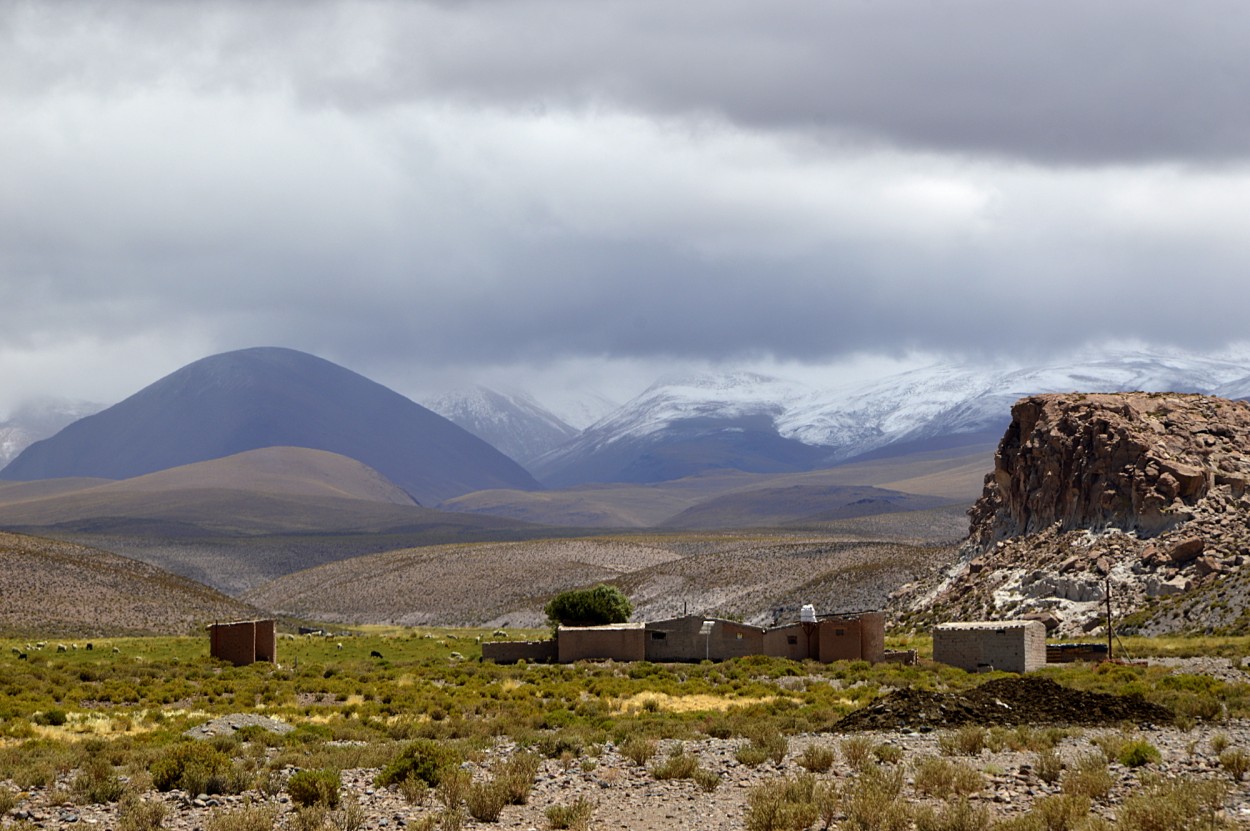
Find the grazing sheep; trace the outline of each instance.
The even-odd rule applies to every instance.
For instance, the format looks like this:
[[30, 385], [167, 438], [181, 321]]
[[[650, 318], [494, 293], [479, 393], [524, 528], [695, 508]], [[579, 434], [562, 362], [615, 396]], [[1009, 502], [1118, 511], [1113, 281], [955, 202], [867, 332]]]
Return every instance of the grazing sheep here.
[[35, 646], [37, 650], [41, 650], [45, 648], [46, 646], [46, 642], [36, 642]]
[[18, 660], [28, 660], [28, 655], [24, 652], [19, 652], [17, 656]]
[[93, 651], [94, 647], [93, 648], [93, 643], [89, 642], [85, 644], [85, 650], [88, 651]]
[[57, 652], [62, 653], [67, 652], [67, 646], [64, 644], [57, 644]]
[[343, 649], [343, 645], [341, 642], [337, 642], [339, 643], [336, 643], [336, 649], [341, 650]]
[[455, 660], [457, 661], [462, 660], [465, 658], [460, 652], [452, 651], [449, 656], [451, 660]]
[[120, 649], [116, 646], [112, 648], [112, 652], [115, 653], [120, 653]]
[[370, 658], [376, 658], [380, 659], [384, 656], [377, 650], [373, 650], [370, 654]]
[[507, 632], [503, 629], [497, 629], [491, 634], [496, 638], [507, 638]]
[[21, 650], [15, 646], [11, 648], [11, 652], [16, 655], [21, 653]]

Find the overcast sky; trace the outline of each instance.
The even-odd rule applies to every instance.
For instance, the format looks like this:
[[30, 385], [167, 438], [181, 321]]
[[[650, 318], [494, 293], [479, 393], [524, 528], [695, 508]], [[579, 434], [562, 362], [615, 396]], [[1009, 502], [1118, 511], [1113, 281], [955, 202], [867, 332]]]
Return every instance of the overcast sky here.
[[584, 386], [624, 400], [673, 367], [777, 367], [811, 375], [944, 356], [1039, 356], [1118, 339], [1210, 352], [1250, 339], [1250, 3], [1159, 0], [1080, 2], [825, 0], [495, 0], [443, 2], [0, 2], [0, 414], [36, 393], [112, 403], [200, 356], [251, 345], [287, 345], [332, 359], [414, 396], [474, 381], [528, 387], [541, 398]]

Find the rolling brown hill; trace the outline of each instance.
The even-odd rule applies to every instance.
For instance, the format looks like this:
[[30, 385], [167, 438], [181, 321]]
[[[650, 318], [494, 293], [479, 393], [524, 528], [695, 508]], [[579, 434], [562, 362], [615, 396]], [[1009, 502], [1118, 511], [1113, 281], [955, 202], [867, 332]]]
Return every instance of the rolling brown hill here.
[[[454, 511], [491, 515], [538, 524], [586, 528], [651, 528], [673, 523], [678, 515], [707, 506], [697, 523], [700, 528], [741, 528], [758, 527], [809, 519], [813, 522], [828, 506], [819, 505], [819, 493], [832, 488], [870, 486], [934, 500], [912, 500], [912, 508], [926, 508], [942, 502], [972, 504], [980, 493], [985, 474], [993, 468], [993, 447], [977, 444], [845, 464], [831, 469], [790, 474], [757, 474], [721, 470], [661, 483], [586, 485], [550, 491], [486, 490], [444, 501], [439, 507]], [[807, 509], [797, 502], [786, 508], [782, 494], [787, 490], [811, 506]], [[884, 513], [899, 510], [899, 504], [884, 502], [874, 511]], [[720, 500], [733, 509], [717, 511], [711, 500]], [[825, 520], [843, 518], [830, 515]]]
[[0, 484], [0, 527], [91, 545], [146, 562], [233, 595], [280, 575], [336, 559], [412, 545], [538, 536], [539, 531], [525, 524], [496, 517], [444, 512], [419, 506], [408, 495], [371, 468], [346, 457], [324, 451], [289, 447], [261, 449], [118, 481], [91, 479], [48, 480]]
[[10, 633], [91, 637], [148, 633], [189, 633], [213, 621], [255, 616], [258, 610], [206, 587], [148, 565], [93, 548], [57, 540], [0, 532], [0, 629]]
[[55, 527], [62, 529], [158, 532], [164, 524], [172, 537], [184, 537], [197, 528], [201, 534], [237, 534], [375, 531], [416, 525], [436, 517], [451, 524], [476, 525], [481, 521], [421, 507], [407, 494], [370, 467], [345, 456], [308, 448], [278, 447], [260, 449], [117, 481], [91, 479], [53, 480], [6, 484], [0, 488], [0, 525], [11, 528]]

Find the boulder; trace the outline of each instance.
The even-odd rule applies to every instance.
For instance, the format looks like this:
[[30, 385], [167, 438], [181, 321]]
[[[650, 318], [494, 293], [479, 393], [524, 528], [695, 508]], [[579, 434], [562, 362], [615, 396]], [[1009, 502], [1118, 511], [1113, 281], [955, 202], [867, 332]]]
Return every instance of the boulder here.
[[1191, 537], [1175, 543], [1168, 548], [1166, 554], [1167, 559], [1175, 563], [1186, 563], [1194, 561], [1203, 553], [1205, 545], [1203, 538]]

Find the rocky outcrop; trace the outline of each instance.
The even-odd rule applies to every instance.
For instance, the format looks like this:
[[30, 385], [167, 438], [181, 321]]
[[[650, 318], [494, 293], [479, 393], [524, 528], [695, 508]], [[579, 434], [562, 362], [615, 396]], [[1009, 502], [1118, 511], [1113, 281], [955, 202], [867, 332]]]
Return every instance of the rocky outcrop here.
[[[1103, 624], [1108, 590], [1117, 616], [1131, 618], [1149, 631], [1149, 620], [1182, 608], [1153, 630], [1231, 627], [1227, 598], [1218, 599], [1219, 587], [1250, 560], [1250, 403], [1176, 393], [1040, 395], [1021, 399], [1012, 409], [1013, 420], [1001, 442], [981, 497], [970, 511], [970, 532], [957, 563], [929, 586], [911, 586], [896, 594], [897, 607], [930, 619], [983, 619], [1042, 614], [1057, 617], [1061, 633], [1090, 633]], [[1214, 599], [1189, 603], [1192, 596]]]
[[1060, 531], [1119, 529], [1150, 538], [1194, 519], [1194, 509], [1215, 487], [1224, 487], [1235, 500], [1245, 495], [1250, 479], [1250, 404], [1196, 395], [1129, 393], [1093, 395], [1042, 395], [1022, 399], [1012, 409], [1013, 420], [996, 453], [994, 473], [987, 476], [984, 493], [972, 510], [971, 540], [982, 549], [999, 540], [1039, 532], [1057, 525]]

